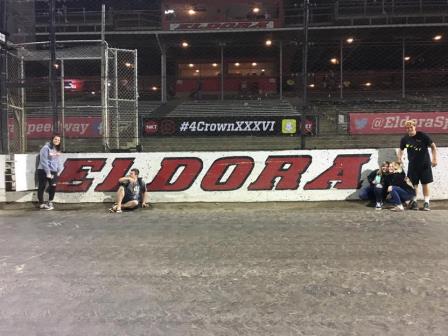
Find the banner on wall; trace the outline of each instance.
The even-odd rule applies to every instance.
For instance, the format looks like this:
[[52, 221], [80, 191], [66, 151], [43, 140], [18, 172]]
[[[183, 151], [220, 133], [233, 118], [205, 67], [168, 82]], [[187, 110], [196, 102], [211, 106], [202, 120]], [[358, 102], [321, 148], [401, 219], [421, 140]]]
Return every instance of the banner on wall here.
[[448, 112], [414, 112], [410, 113], [400, 112], [390, 112], [386, 113], [349, 113], [349, 134], [405, 134], [404, 124], [409, 120], [416, 120], [418, 130], [428, 133], [448, 133]]
[[[396, 157], [395, 149], [360, 149], [355, 150], [259, 151], [249, 153], [245, 152], [190, 152], [168, 153], [103, 153], [63, 154], [64, 168], [59, 179], [56, 201], [69, 203], [113, 201], [119, 178], [129, 173], [131, 168], [138, 168], [150, 194], [151, 202], [252, 202], [275, 201], [317, 201], [357, 199], [357, 193], [361, 183], [372, 170], [377, 169], [381, 161], [392, 160]], [[34, 174], [36, 154], [17, 154], [14, 158], [17, 171], [16, 190], [35, 190]], [[448, 148], [439, 148], [439, 165], [433, 169], [434, 181], [432, 187], [432, 199], [448, 199], [448, 189], [444, 187], [446, 179], [446, 170], [440, 168], [448, 165]], [[30, 192], [22, 201], [30, 201], [33, 196]]]
[[[98, 138], [102, 136], [102, 117], [80, 117], [68, 116], [64, 118], [64, 133], [65, 137], [74, 138]], [[44, 138], [49, 139], [53, 133], [53, 117], [27, 117], [26, 122], [26, 134], [28, 139], [39, 139]], [[14, 138], [17, 126], [14, 122], [12, 118], [10, 118], [8, 124], [10, 138]]]
[[181, 31], [190, 30], [214, 30], [249, 29], [269, 29], [274, 28], [275, 24], [274, 21], [259, 20], [261, 21], [247, 21], [225, 22], [213, 22], [191, 23], [173, 23], [169, 24], [169, 30], [183, 30]]
[[[300, 117], [295, 116], [271, 117], [249, 117], [214, 117], [192, 118], [143, 118], [142, 123], [142, 133], [144, 137], [165, 136], [281, 136], [296, 136], [300, 135]], [[306, 116], [305, 131], [306, 135], [317, 135], [317, 117], [313, 116]]]

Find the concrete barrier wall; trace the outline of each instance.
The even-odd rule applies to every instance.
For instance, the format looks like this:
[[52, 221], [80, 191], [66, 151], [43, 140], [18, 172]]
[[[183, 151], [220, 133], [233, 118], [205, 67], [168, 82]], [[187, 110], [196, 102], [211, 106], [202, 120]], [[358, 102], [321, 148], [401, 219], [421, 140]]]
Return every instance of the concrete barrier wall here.
[[5, 202], [6, 200], [6, 191], [5, 193], [6, 182], [5, 178], [6, 166], [5, 162], [6, 160], [6, 156], [4, 155], [0, 155], [0, 173], [1, 171], [0, 178], [0, 202]]
[[[150, 192], [150, 201], [155, 203], [162, 202], [252, 202], [275, 201], [315, 201], [356, 199], [360, 182], [384, 160], [395, 160], [395, 149], [281, 151], [233, 152], [184, 152], [162, 153], [108, 153], [68, 154], [63, 156], [64, 165], [55, 201], [68, 203], [113, 201], [114, 192], [118, 186], [117, 180], [132, 168], [138, 168]], [[17, 182], [17, 190], [23, 191], [6, 196], [9, 201], [27, 201], [36, 200], [34, 178], [36, 154], [15, 155]], [[433, 170], [435, 181], [432, 185], [432, 199], [448, 199], [448, 190], [445, 186], [447, 178], [448, 156], [448, 148], [439, 148], [439, 166]]]

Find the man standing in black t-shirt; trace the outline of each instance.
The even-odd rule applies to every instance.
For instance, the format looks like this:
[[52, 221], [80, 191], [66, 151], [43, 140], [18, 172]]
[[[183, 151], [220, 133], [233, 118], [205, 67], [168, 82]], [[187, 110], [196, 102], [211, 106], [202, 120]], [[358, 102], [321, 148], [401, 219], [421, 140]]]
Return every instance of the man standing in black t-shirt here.
[[[398, 161], [401, 163], [403, 154], [405, 149], [407, 150], [409, 164], [408, 169], [408, 176], [414, 186], [417, 196], [417, 189], [419, 182], [422, 184], [424, 199], [424, 203], [423, 210], [428, 211], [430, 210], [429, 201], [430, 203], [430, 196], [429, 183], [433, 182], [432, 167], [437, 166], [437, 149], [435, 144], [429, 136], [425, 132], [416, 131], [416, 124], [415, 120], [408, 120], [405, 124], [407, 134], [401, 139], [400, 148], [397, 154]], [[410, 204], [410, 208], [414, 210], [418, 210], [418, 205], [415, 197]], [[432, 161], [428, 151], [428, 147], [431, 147]]]

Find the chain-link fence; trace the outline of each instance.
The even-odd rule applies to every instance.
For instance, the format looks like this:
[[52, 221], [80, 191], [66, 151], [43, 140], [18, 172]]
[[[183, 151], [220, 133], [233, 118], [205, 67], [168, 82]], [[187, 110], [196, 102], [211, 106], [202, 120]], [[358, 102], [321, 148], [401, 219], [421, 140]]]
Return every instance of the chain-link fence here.
[[[258, 13], [249, 5], [238, 2], [221, 7], [212, 2], [192, 7], [194, 15], [187, 12], [182, 1], [159, 2], [161, 11], [149, 7], [140, 12], [107, 8], [105, 15], [108, 43], [123, 49], [102, 48], [97, 44], [94, 59], [89, 59], [81, 49], [82, 42], [57, 42], [58, 114], [48, 104], [50, 92], [48, 82], [49, 58], [31, 59], [24, 57], [24, 87], [9, 88], [17, 91], [16, 96], [23, 90], [25, 115], [42, 115], [59, 120], [64, 116], [71, 124], [64, 123], [65, 141], [76, 140], [71, 149], [88, 150], [92, 147], [116, 149], [133, 147], [140, 143], [137, 116], [192, 116], [196, 115], [227, 116], [237, 111], [242, 115], [283, 115], [308, 113], [319, 119], [319, 137], [349, 136], [348, 122], [351, 112], [413, 112], [448, 111], [448, 46], [446, 33], [448, 11], [445, 0], [311, 1], [307, 69], [303, 70], [304, 26], [302, 1], [259, 1]], [[69, 27], [76, 26], [76, 35], [83, 29], [99, 31], [100, 12], [71, 11], [69, 7], [57, 21], [56, 31], [70, 35]], [[80, 138], [83, 126], [76, 126], [76, 119], [69, 118], [82, 115], [91, 117], [89, 122], [79, 123], [92, 125], [99, 131]], [[26, 129], [26, 149], [41, 141], [30, 136], [39, 126], [29, 122]], [[29, 46], [16, 46], [39, 51], [48, 56], [48, 44]], [[77, 50], [78, 59], [63, 58], [61, 52], [70, 49]], [[39, 26], [47, 28], [46, 11], [38, 22]], [[45, 34], [48, 30], [38, 30], [37, 34]], [[350, 137], [348, 145], [358, 140]], [[22, 107], [11, 103], [10, 112], [15, 107]], [[95, 42], [84, 42], [91, 48]], [[187, 143], [176, 139], [172, 143]], [[158, 141], [151, 138], [151, 145]], [[138, 61], [134, 49], [138, 49]]]
[[8, 122], [9, 148], [10, 152], [24, 152], [26, 147], [26, 137], [22, 136], [25, 132], [25, 111], [24, 107], [25, 97], [24, 90], [21, 86], [24, 76], [24, 67], [23, 60], [16, 54], [9, 52], [7, 54], [7, 73], [9, 76], [9, 80], [11, 84], [7, 91], [7, 95], [6, 97], [8, 109], [7, 108]]
[[108, 105], [108, 117], [110, 148], [123, 148], [136, 147], [139, 141], [138, 134], [138, 92], [137, 69], [137, 52], [134, 50], [128, 50], [108, 48]]
[[[105, 148], [114, 150], [138, 144], [137, 123], [137, 95], [136, 66], [137, 56], [136, 52], [117, 49], [110, 49], [100, 41], [58, 41], [56, 45], [56, 63], [50, 64], [49, 42], [15, 45], [13, 51], [8, 56], [8, 108], [10, 128], [10, 152], [21, 152], [35, 150], [55, 132], [61, 134], [65, 150], [75, 151], [79, 148], [86, 150], [97, 151]], [[53, 77], [55, 89], [55, 98], [51, 97], [50, 65], [56, 73]], [[56, 104], [51, 104], [52, 99], [56, 100]]]

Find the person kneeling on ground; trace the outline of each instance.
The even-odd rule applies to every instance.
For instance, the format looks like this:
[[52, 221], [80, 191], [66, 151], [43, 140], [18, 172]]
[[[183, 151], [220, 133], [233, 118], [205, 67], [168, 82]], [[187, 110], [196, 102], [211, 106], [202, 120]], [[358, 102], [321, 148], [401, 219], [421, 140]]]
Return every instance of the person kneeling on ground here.
[[131, 170], [129, 176], [126, 176], [119, 179], [120, 186], [116, 194], [116, 202], [114, 206], [108, 210], [111, 212], [121, 213], [123, 209], [129, 210], [134, 209], [138, 207], [141, 202], [141, 207], [149, 207], [147, 200], [146, 183], [139, 177], [139, 170], [135, 168]]
[[384, 183], [384, 187], [388, 193], [388, 198], [394, 206], [391, 210], [394, 211], [404, 211], [403, 203], [409, 203], [415, 195], [415, 190], [409, 178], [405, 175], [399, 162], [392, 162], [389, 166], [389, 174], [385, 178]]
[[375, 209], [380, 210], [382, 209], [383, 202], [386, 196], [386, 193], [383, 188], [384, 178], [388, 174], [389, 170], [389, 161], [384, 161], [378, 169], [371, 172], [367, 177], [368, 185], [360, 190], [359, 195], [360, 200], [369, 200], [373, 204], [375, 204]]

